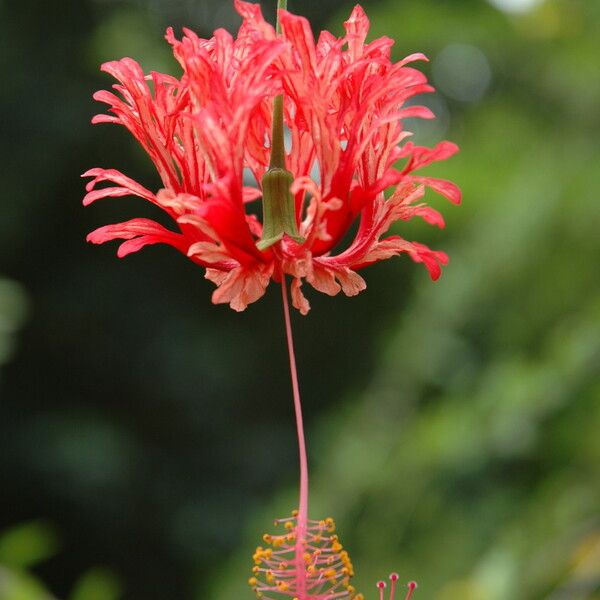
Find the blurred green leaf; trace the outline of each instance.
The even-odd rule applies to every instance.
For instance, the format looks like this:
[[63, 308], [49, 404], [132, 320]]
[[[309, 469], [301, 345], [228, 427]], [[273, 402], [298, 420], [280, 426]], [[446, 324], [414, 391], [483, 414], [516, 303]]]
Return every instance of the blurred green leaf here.
[[31, 521], [14, 527], [4, 532], [0, 537], [0, 563], [13, 567], [22, 568], [29, 568], [55, 555], [59, 547], [59, 542], [57, 534], [52, 526], [42, 521]]
[[11, 570], [0, 565], [0, 600], [53, 600], [53, 598], [41, 584], [31, 576], [23, 572]]
[[121, 596], [122, 592], [122, 588], [119, 580], [114, 573], [107, 569], [99, 567], [97, 567], [90, 570], [82, 576], [76, 584], [70, 596], [69, 600], [118, 600]]

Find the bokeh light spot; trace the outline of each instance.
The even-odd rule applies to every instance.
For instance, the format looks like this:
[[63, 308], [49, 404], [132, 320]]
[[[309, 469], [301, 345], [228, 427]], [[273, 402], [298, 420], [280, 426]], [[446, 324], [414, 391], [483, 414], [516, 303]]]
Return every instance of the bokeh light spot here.
[[506, 12], [515, 13], [523, 13], [531, 10], [542, 3], [544, 0], [487, 0], [493, 5]]
[[438, 89], [450, 98], [465, 102], [475, 102], [481, 99], [487, 90], [491, 81], [492, 75], [490, 66], [486, 57], [481, 50], [471, 45], [463, 44], [450, 44], [443, 49], [433, 63], [432, 70], [434, 82]]

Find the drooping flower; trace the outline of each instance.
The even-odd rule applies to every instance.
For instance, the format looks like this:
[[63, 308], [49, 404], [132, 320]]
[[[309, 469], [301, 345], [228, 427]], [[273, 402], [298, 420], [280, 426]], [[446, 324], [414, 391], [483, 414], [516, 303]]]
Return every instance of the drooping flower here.
[[[363, 593], [358, 593], [350, 582], [355, 573], [349, 554], [343, 547], [335, 531], [335, 522], [331, 517], [321, 520], [308, 520], [304, 534], [299, 533], [298, 511], [294, 511], [291, 517], [275, 520], [275, 526], [284, 525], [285, 531], [279, 535], [264, 534], [263, 539], [267, 547], [258, 546], [253, 556], [254, 565], [248, 582], [260, 600], [285, 600], [292, 598], [299, 600], [364, 600]], [[393, 572], [390, 576], [390, 591], [389, 600], [394, 600], [399, 576]], [[386, 582], [380, 581], [377, 585], [380, 600], [384, 600]], [[417, 586], [415, 582], [410, 582], [404, 600], [409, 600]]]
[[[263, 295], [269, 282], [290, 274], [293, 305], [305, 314], [310, 307], [300, 288], [304, 280], [317, 290], [333, 296], [341, 291], [352, 297], [367, 286], [357, 271], [370, 264], [404, 253], [425, 266], [434, 280], [448, 260], [447, 254], [387, 232], [394, 223], [418, 217], [433, 225], [444, 227], [443, 216], [422, 201], [426, 186], [459, 204], [461, 191], [451, 182], [415, 174], [420, 168], [453, 155], [458, 147], [445, 141], [431, 149], [412, 144], [402, 122], [408, 117], [433, 118], [428, 108], [406, 104], [413, 96], [432, 91], [423, 73], [407, 65], [426, 57], [416, 53], [394, 64], [391, 59], [392, 40], [384, 37], [365, 43], [370, 23], [361, 6], [356, 6], [346, 24], [342, 39], [324, 31], [316, 42], [306, 19], [280, 9], [281, 36], [263, 19], [259, 5], [235, 0], [235, 7], [244, 20], [236, 38], [220, 28], [207, 40], [186, 29], [180, 41], [169, 28], [166, 36], [184, 72], [180, 78], [154, 72], [147, 76], [131, 57], [104, 64], [101, 69], [118, 79], [113, 92], [99, 90], [93, 98], [109, 105], [109, 113], [95, 116], [93, 123], [109, 122], [125, 126], [151, 158], [161, 178], [162, 188], [155, 193], [114, 169], [92, 168], [83, 175], [92, 179], [87, 185], [86, 205], [104, 197], [139, 196], [160, 207], [172, 220], [170, 229], [145, 217], [101, 227], [87, 236], [93, 244], [122, 239], [117, 255], [123, 257], [149, 244], [164, 243], [172, 246], [206, 269], [205, 276], [218, 286], [211, 299], [240, 311]], [[261, 188], [270, 163], [274, 98], [281, 95], [290, 145], [284, 159], [289, 173], [292, 208], [287, 227], [267, 232], [252, 206], [264, 194]], [[338, 249], [353, 225], [357, 231], [347, 247]]]

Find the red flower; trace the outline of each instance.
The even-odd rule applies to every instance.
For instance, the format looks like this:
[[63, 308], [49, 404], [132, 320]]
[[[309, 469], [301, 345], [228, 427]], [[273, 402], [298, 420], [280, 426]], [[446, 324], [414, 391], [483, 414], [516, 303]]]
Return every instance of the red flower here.
[[[457, 146], [445, 141], [430, 149], [403, 141], [411, 134], [403, 129], [404, 117], [433, 118], [428, 108], [405, 104], [414, 95], [432, 91], [424, 75], [407, 64], [426, 57], [416, 53], [395, 64], [389, 59], [393, 41], [383, 37], [366, 44], [369, 21], [358, 5], [345, 24], [346, 34], [342, 39], [323, 31], [316, 43], [307, 20], [280, 10], [281, 36], [263, 19], [259, 5], [234, 0], [243, 22], [236, 39], [220, 28], [209, 41], [186, 29], [180, 41], [169, 28], [166, 37], [184, 71], [180, 79], [156, 72], [146, 76], [137, 62], [129, 58], [104, 64], [101, 69], [116, 77], [115, 93], [99, 90], [93, 98], [109, 105], [111, 115], [97, 115], [92, 121], [125, 125], [152, 159], [164, 185], [156, 194], [114, 169], [90, 169], [84, 205], [108, 196], [137, 195], [157, 205], [173, 219], [173, 231], [147, 218], [102, 227], [87, 235], [93, 244], [121, 238], [120, 258], [149, 244], [167, 243], [206, 269], [206, 277], [217, 285], [212, 300], [242, 310], [262, 296], [271, 279], [281, 280], [282, 274], [292, 275], [292, 303], [305, 315], [310, 306], [300, 290], [303, 280], [325, 294], [355, 295], [367, 287], [357, 269], [402, 253], [425, 265], [433, 280], [439, 277], [448, 255], [396, 235], [383, 237], [394, 222], [418, 216], [433, 225], [444, 227], [442, 215], [422, 202], [426, 186], [459, 204], [461, 191], [451, 182], [413, 174], [420, 168], [455, 154]], [[264, 231], [261, 222], [245, 208], [263, 195], [259, 188], [269, 165], [274, 97], [284, 96], [284, 118], [292, 142], [285, 163], [293, 176], [292, 191], [299, 237], [286, 235], [278, 242], [256, 246]], [[349, 246], [338, 252], [338, 246], [356, 221], [358, 230]], [[395, 189], [386, 200], [384, 191], [394, 185]], [[96, 187], [100, 182], [110, 182], [110, 187]], [[404, 158], [403, 168], [393, 166]], [[253, 184], [244, 184], [252, 174]]]

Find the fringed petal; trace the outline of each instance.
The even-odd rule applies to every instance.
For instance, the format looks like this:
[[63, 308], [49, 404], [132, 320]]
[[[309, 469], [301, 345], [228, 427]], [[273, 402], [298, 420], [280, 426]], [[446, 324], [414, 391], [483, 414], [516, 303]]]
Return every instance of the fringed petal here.
[[423, 205], [418, 205], [413, 208], [413, 216], [417, 216], [422, 218], [426, 222], [431, 225], [439, 227], [442, 230], [445, 226], [445, 221], [443, 217], [440, 212], [430, 207]]
[[330, 296], [334, 296], [340, 292], [341, 287], [336, 281], [334, 273], [331, 269], [324, 268], [318, 264], [314, 264], [311, 274], [307, 276], [307, 280], [311, 285], [315, 289]]
[[201, 262], [207, 264], [223, 263], [230, 260], [230, 255], [221, 247], [217, 244], [210, 242], [196, 242], [189, 247], [187, 253], [187, 257], [195, 257]]
[[403, 119], [411, 118], [434, 119], [436, 115], [428, 107], [415, 105], [405, 108], [398, 112], [398, 116]]
[[459, 149], [457, 145], [451, 142], [446, 141], [438, 143], [434, 148], [429, 148], [415, 145], [411, 142], [407, 142], [403, 148], [402, 153], [402, 157], [410, 156], [408, 165], [405, 168], [405, 172], [416, 170], [435, 162], [445, 160], [457, 153]]
[[441, 265], [448, 265], [449, 259], [446, 253], [429, 249], [426, 245], [416, 242], [409, 242], [398, 236], [392, 236], [377, 243], [369, 253], [364, 258], [364, 266], [380, 260], [384, 260], [403, 253], [407, 253], [414, 262], [423, 264], [428, 270], [433, 281], [437, 280], [441, 274]]
[[188, 246], [183, 235], [169, 230], [152, 220], [141, 218], [137, 218], [125, 222], [103, 226], [88, 234], [86, 241], [96, 244], [100, 244], [117, 239], [128, 240], [119, 246], [117, 256], [121, 258], [139, 250], [145, 246], [158, 243], [164, 243], [172, 246], [186, 255]]
[[295, 308], [303, 315], [307, 315], [310, 310], [310, 304], [306, 298], [303, 294], [301, 290], [302, 282], [300, 278], [294, 278], [291, 283], [290, 289], [291, 293], [292, 303]]
[[[82, 177], [93, 177], [93, 179], [86, 184], [86, 189], [87, 193], [83, 200], [84, 207], [98, 199], [112, 196], [115, 197], [129, 195], [134, 195], [145, 199], [153, 203], [157, 203], [156, 196], [146, 188], [120, 172], [114, 169], [93, 168], [82, 174]], [[117, 184], [117, 187], [111, 187], [96, 189], [96, 184], [107, 181]]]
[[462, 197], [461, 192], [457, 185], [449, 181], [430, 177], [422, 177], [412, 176], [412, 180], [426, 185], [438, 193], [444, 196], [454, 204], [460, 204]]
[[272, 274], [272, 265], [270, 266], [261, 266], [255, 269], [247, 269], [241, 266], [233, 269], [226, 273], [212, 269], [207, 269], [205, 276], [219, 287], [212, 294], [212, 303], [217, 304], [228, 303], [234, 311], [240, 312], [246, 309], [248, 305], [254, 302], [264, 295]]
[[349, 18], [344, 24], [346, 32], [346, 41], [348, 45], [349, 53], [352, 60], [358, 60], [363, 54], [364, 43], [368, 33], [370, 24], [366, 14], [360, 5], [356, 5]]
[[366, 283], [362, 277], [357, 273], [347, 268], [335, 271], [335, 276], [341, 286], [343, 293], [347, 296], [354, 296], [366, 289]]
[[442, 274], [441, 265], [447, 265], [449, 261], [448, 255], [444, 252], [431, 250], [426, 245], [416, 242], [412, 242], [412, 249], [406, 250], [414, 262], [421, 263], [428, 269], [431, 279], [435, 282]]

